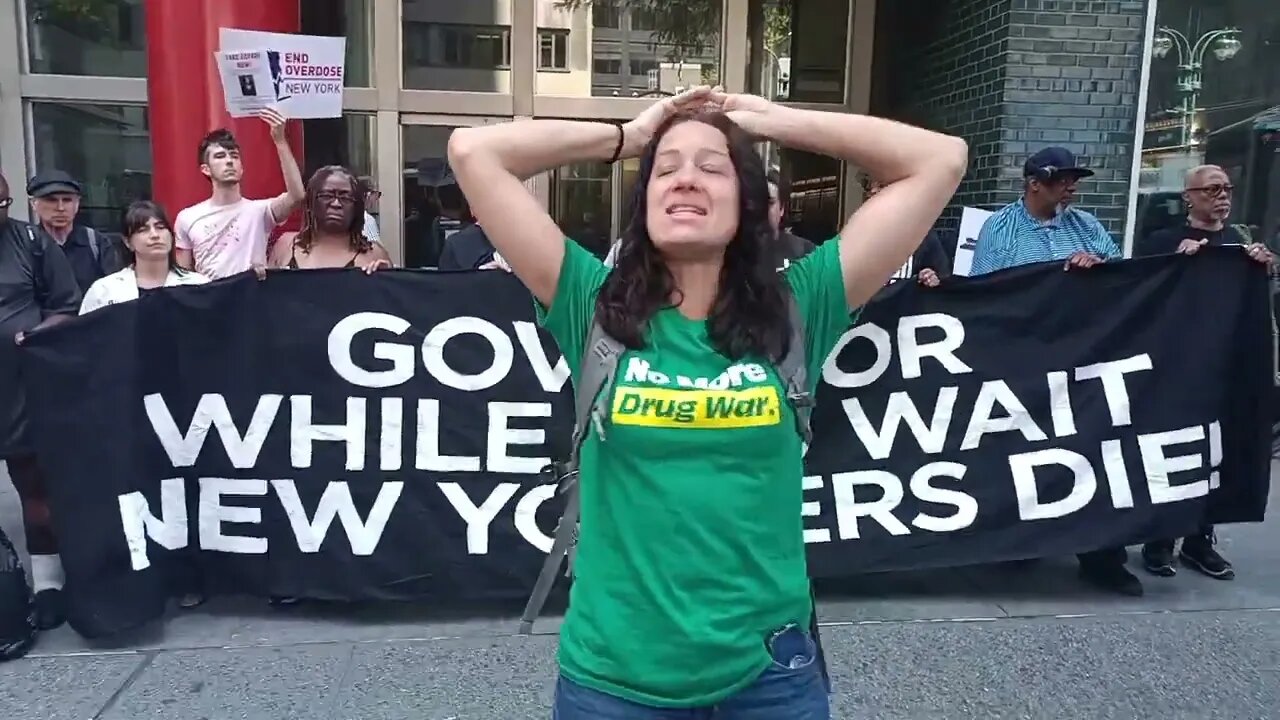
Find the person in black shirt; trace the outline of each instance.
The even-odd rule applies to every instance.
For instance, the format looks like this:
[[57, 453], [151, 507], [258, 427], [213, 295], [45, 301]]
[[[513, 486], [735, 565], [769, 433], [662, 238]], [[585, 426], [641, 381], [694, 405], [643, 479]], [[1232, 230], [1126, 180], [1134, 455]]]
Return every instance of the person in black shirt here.
[[1205, 245], [1243, 245], [1249, 256], [1260, 263], [1269, 264], [1274, 259], [1265, 244], [1250, 241], [1235, 227], [1226, 223], [1231, 212], [1234, 187], [1225, 171], [1217, 165], [1203, 165], [1188, 171], [1184, 184], [1183, 199], [1187, 206], [1187, 218], [1184, 225], [1160, 230], [1150, 234], [1136, 244], [1134, 256], [1155, 255], [1172, 253], [1193, 254]]
[[[1152, 233], [1135, 246], [1135, 256], [1175, 253], [1193, 255], [1206, 245], [1242, 245], [1251, 258], [1260, 263], [1270, 265], [1273, 261], [1272, 253], [1261, 243], [1252, 243], [1227, 222], [1231, 209], [1234, 189], [1226, 172], [1217, 165], [1204, 165], [1187, 172], [1184, 184], [1183, 198], [1187, 206], [1187, 218], [1184, 226], [1165, 229]], [[1213, 578], [1229, 580], [1235, 577], [1233, 566], [1214, 549], [1215, 537], [1212, 525], [1205, 524], [1198, 533], [1184, 538], [1179, 558], [1183, 563]], [[1142, 551], [1145, 569], [1158, 576], [1171, 577], [1177, 573], [1173, 563], [1176, 540], [1165, 540], [1145, 544]]]
[[62, 249], [72, 269], [82, 293], [86, 291], [94, 282], [123, 268], [117, 247], [110, 237], [99, 233], [92, 228], [76, 223], [83, 187], [67, 173], [57, 170], [37, 174], [28, 182], [27, 189], [41, 230], [49, 234]]
[[771, 223], [777, 230], [777, 242], [776, 247], [779, 257], [778, 266], [780, 270], [786, 268], [790, 263], [800, 259], [816, 248], [813, 243], [792, 233], [786, 228], [787, 214], [787, 201], [790, 197], [790, 189], [783, 181], [779, 172], [775, 169], [770, 169], [766, 175], [769, 194], [769, 205], [768, 212]]
[[[889, 285], [900, 280], [915, 278], [922, 286], [935, 287], [939, 285], [941, 278], [950, 275], [951, 262], [949, 260], [940, 236], [937, 230], [930, 230], [916, 251], [889, 281]], [[882, 184], [872, 179], [868, 187], [867, 198], [872, 197], [882, 189]]]
[[[31, 557], [37, 627], [45, 631], [61, 625], [66, 617], [61, 589], [65, 580], [50, 520], [44, 478], [37, 461], [36, 453], [27, 435], [25, 397], [19, 378], [18, 346], [23, 343], [27, 334], [64, 321], [76, 315], [82, 295], [66, 257], [50, 237], [33, 226], [7, 217], [13, 201], [7, 180], [0, 174], [0, 451], [22, 505], [27, 549]], [[4, 342], [2, 338], [14, 338], [14, 343]]]

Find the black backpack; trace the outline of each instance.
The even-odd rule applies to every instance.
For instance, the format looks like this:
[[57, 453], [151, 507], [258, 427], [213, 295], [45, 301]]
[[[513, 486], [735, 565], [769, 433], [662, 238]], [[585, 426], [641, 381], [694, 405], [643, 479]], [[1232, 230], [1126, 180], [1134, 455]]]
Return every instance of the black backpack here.
[[0, 662], [17, 659], [26, 655], [35, 644], [37, 636], [33, 596], [21, 558], [7, 536], [0, 529]]

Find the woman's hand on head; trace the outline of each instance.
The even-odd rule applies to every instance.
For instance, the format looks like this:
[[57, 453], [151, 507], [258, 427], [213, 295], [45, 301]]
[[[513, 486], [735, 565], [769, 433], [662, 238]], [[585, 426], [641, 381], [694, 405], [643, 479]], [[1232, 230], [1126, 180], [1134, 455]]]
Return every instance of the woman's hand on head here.
[[757, 95], [724, 93], [717, 88], [711, 95], [711, 102], [732, 121], [751, 136], [769, 138], [768, 122], [777, 106], [766, 98]]
[[714, 110], [713, 93], [720, 89], [707, 86], [697, 86], [676, 95], [659, 99], [622, 127], [624, 140], [621, 157], [633, 157], [638, 156], [654, 135], [663, 122], [677, 113], [707, 105], [712, 105]]

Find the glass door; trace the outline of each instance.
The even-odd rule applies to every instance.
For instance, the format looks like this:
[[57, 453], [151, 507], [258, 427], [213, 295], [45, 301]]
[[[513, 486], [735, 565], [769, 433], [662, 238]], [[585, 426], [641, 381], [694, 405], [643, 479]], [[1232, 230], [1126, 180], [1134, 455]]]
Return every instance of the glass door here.
[[467, 202], [457, 185], [447, 161], [447, 149], [450, 136], [458, 127], [477, 126], [510, 121], [510, 118], [431, 115], [403, 115], [401, 133], [403, 233], [403, 266], [410, 268], [436, 267], [446, 238], [473, 221]]

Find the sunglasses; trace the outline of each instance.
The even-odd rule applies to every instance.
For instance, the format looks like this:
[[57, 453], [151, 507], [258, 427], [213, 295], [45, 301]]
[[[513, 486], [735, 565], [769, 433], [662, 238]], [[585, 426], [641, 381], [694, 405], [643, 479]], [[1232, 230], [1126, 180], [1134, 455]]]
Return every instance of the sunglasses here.
[[1214, 184], [1206, 186], [1188, 188], [1189, 191], [1200, 191], [1212, 198], [1216, 198], [1225, 195], [1232, 195], [1235, 189], [1235, 185], [1225, 184]]
[[13, 202], [13, 198], [9, 197], [4, 198], [0, 198], [0, 209], [7, 208], [11, 206]]

